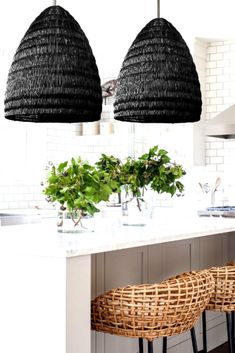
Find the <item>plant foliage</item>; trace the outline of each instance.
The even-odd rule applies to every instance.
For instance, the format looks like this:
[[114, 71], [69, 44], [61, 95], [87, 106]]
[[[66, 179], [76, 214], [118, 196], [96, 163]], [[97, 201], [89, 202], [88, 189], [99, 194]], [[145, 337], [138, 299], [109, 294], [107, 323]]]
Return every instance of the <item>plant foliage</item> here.
[[67, 161], [60, 164], [57, 167], [53, 165], [49, 173], [47, 181], [47, 185], [44, 190], [44, 194], [47, 195], [47, 201], [52, 202], [58, 201], [61, 206], [61, 210], [66, 209], [70, 211], [80, 211], [82, 216], [87, 214], [92, 215], [100, 210], [95, 205], [101, 201], [108, 201], [109, 197], [112, 192], [111, 186], [103, 182], [103, 172], [86, 162], [81, 160], [80, 158], [76, 159], [72, 158], [70, 162]]
[[171, 162], [170, 158], [167, 151], [158, 148], [158, 146], [155, 146], [150, 149], [148, 153], [144, 154], [138, 158], [128, 157], [123, 163], [115, 157], [103, 154], [99, 161], [96, 165], [100, 171], [103, 170], [107, 173], [105, 177], [113, 180], [116, 190], [120, 191], [121, 186], [124, 186], [127, 192], [131, 191], [134, 197], [141, 197], [143, 190], [148, 187], [153, 190], [159, 193], [168, 193], [172, 196], [177, 192], [182, 193], [184, 189], [183, 184], [179, 181], [185, 173], [181, 165]]
[[61, 206], [62, 210], [68, 209], [68, 211], [75, 212], [79, 211], [81, 217], [87, 214], [92, 215], [100, 210], [95, 206], [101, 201], [108, 201], [110, 195], [114, 192], [120, 192], [123, 186], [127, 192], [131, 192], [134, 197], [141, 198], [144, 189], [149, 188], [159, 193], [168, 193], [172, 196], [177, 192], [182, 193], [184, 189], [183, 184], [179, 181], [185, 173], [181, 165], [171, 162], [168, 152], [155, 146], [138, 158], [128, 157], [124, 162], [113, 156], [102, 154], [101, 158], [96, 162], [94, 166], [85, 161], [80, 158], [76, 159], [72, 158], [70, 162], [66, 161], [56, 166], [52, 165], [47, 181], [47, 185], [43, 192], [46, 195], [49, 202], [58, 202]]

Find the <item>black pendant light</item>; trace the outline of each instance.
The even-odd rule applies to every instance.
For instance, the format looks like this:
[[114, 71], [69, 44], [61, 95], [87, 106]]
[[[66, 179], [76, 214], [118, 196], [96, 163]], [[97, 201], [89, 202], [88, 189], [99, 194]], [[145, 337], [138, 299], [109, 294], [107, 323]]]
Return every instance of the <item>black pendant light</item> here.
[[63, 8], [55, 5], [47, 8], [39, 15], [31, 25], [22, 40], [16, 52], [9, 72], [5, 100], [5, 117], [11, 120], [37, 122], [57, 122], [61, 123], [80, 122], [90, 122], [99, 120], [102, 108], [102, 100], [100, 80], [94, 56], [86, 36], [75, 19]]
[[158, 0], [158, 18], [151, 21], [145, 26], [137, 36], [129, 50], [124, 60], [117, 82], [116, 98], [114, 104], [114, 118], [121, 121], [148, 123], [175, 123], [194, 122], [200, 120], [201, 108], [201, 97], [200, 86], [194, 62], [186, 44], [179, 32], [174, 28], [172, 24], [160, 17], [160, 0]]

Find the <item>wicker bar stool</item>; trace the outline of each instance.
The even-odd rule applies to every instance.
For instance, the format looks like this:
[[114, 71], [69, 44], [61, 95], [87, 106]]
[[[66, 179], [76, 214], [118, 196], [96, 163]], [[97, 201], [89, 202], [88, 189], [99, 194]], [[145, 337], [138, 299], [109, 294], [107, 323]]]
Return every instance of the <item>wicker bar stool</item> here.
[[212, 267], [209, 271], [214, 278], [215, 282], [215, 289], [213, 294], [205, 310], [202, 315], [203, 331], [203, 352], [206, 353], [207, 351], [207, 346], [206, 323], [206, 311], [222, 312], [226, 312], [227, 329], [229, 353], [235, 353], [234, 344], [234, 322], [235, 300], [235, 262], [231, 262], [225, 265], [227, 266], [219, 267]]
[[[235, 311], [233, 311], [232, 314], [232, 327], [233, 339], [235, 345]], [[224, 265], [227, 266], [235, 266], [235, 260], [233, 260], [228, 262]]]
[[[235, 343], [235, 311], [233, 311], [232, 314], [232, 319], [231, 317], [232, 325], [232, 331], [234, 345]], [[235, 260], [233, 260], [228, 262], [224, 265], [227, 266], [235, 266]], [[234, 349], [235, 351], [235, 348]]]
[[[148, 353], [153, 353], [153, 338], [173, 336], [191, 330], [194, 353], [197, 353], [197, 346], [195, 334], [193, 326], [207, 305], [214, 290], [214, 283], [213, 278], [207, 270], [188, 273], [185, 273], [169, 279], [157, 284], [135, 285], [114, 289], [94, 299], [91, 304], [91, 326], [93, 330], [133, 338], [139, 338], [139, 353], [143, 353], [143, 339], [148, 340]], [[166, 339], [163, 340], [163, 349], [166, 353]]]

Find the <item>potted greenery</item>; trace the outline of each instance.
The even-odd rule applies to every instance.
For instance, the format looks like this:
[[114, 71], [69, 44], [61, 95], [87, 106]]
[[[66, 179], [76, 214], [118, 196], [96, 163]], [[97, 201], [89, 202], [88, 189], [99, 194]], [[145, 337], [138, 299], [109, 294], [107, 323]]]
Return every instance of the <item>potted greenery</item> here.
[[[176, 192], [181, 193], [183, 192], [184, 188], [183, 184], [179, 181], [185, 173], [181, 165], [172, 162], [167, 151], [158, 148], [158, 146], [153, 146], [148, 153], [144, 154], [138, 158], [129, 157], [123, 162], [112, 156], [103, 155], [97, 164], [98, 170], [106, 170], [106, 178], [112, 179], [115, 187], [112, 187], [113, 191], [120, 192], [121, 189], [125, 190], [122, 202], [123, 214], [125, 216], [129, 216], [129, 210], [134, 210], [134, 220], [129, 217], [125, 217], [124, 224], [135, 224], [140, 225], [144, 224], [144, 217], [141, 217], [141, 213], [146, 205], [144, 198], [144, 194], [147, 189], [155, 191], [158, 193], [167, 193], [173, 196]], [[135, 204], [133, 207], [133, 201]]]
[[58, 230], [62, 232], [80, 232], [86, 230], [85, 223], [85, 219], [100, 211], [96, 206], [101, 201], [107, 201], [112, 191], [104, 172], [96, 168], [85, 161], [82, 161], [80, 158], [76, 159], [72, 158], [70, 162], [66, 161], [56, 166], [52, 165], [48, 175], [46, 187], [43, 191], [46, 196], [47, 194], [47, 201], [52, 203], [57, 202], [60, 206], [58, 225]]
[[96, 162], [94, 166], [85, 161], [80, 158], [76, 159], [72, 158], [70, 162], [66, 161], [56, 166], [52, 165], [47, 179], [47, 183], [44, 192], [49, 202], [57, 202], [60, 206], [60, 217], [58, 225], [60, 231], [66, 231], [65, 226], [69, 223], [74, 224], [68, 231], [85, 231], [84, 225], [86, 218], [92, 216], [99, 211], [98, 204], [102, 201], [109, 201], [110, 195], [115, 193], [119, 195], [124, 191], [122, 198], [122, 207], [124, 216], [129, 216], [130, 210], [134, 211], [136, 221], [135, 222], [129, 217], [125, 217], [125, 224], [144, 224], [145, 218], [141, 216], [146, 204], [144, 196], [145, 191], [149, 189], [161, 193], [168, 193], [172, 196], [177, 192], [182, 193], [184, 188], [182, 183], [178, 180], [185, 174], [183, 167], [172, 162], [166, 151], [155, 146], [138, 158], [128, 157], [125, 161], [121, 161], [119, 158], [102, 154], [101, 158]]

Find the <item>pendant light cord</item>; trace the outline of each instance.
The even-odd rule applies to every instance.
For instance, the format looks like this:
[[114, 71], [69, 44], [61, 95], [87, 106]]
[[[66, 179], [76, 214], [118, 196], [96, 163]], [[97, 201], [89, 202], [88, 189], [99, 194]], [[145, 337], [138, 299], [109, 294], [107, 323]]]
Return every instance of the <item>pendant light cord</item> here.
[[52, 0], [52, 6], [57, 6], [57, 1], [56, 0]]
[[160, 18], [160, 0], [157, 0], [157, 18]]

